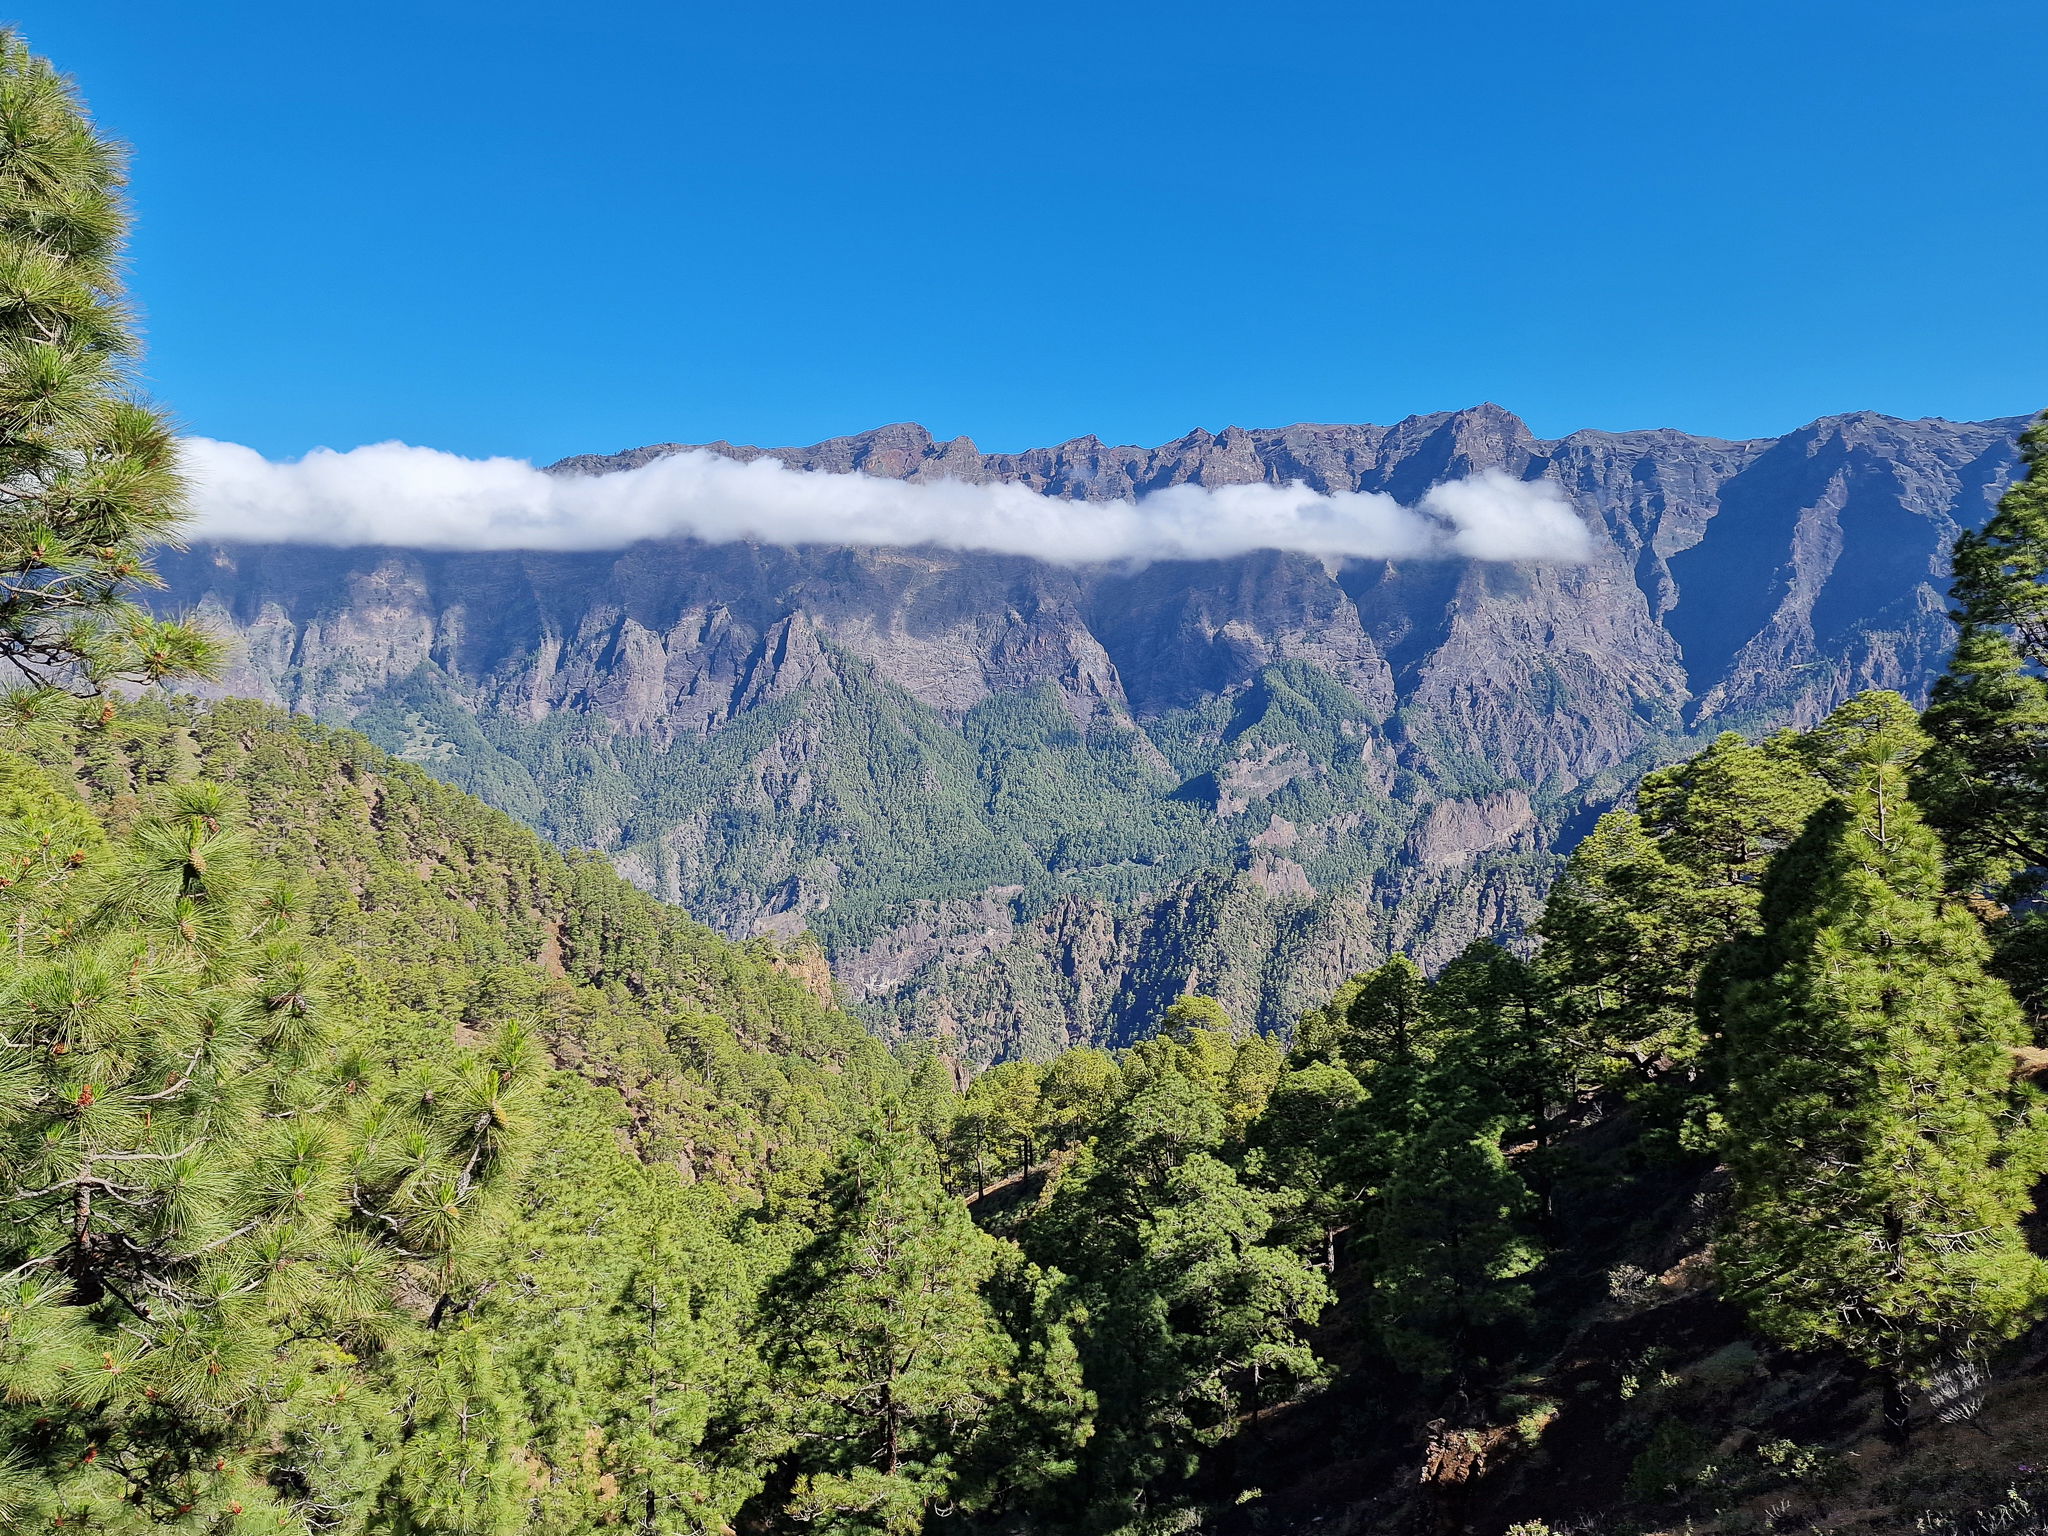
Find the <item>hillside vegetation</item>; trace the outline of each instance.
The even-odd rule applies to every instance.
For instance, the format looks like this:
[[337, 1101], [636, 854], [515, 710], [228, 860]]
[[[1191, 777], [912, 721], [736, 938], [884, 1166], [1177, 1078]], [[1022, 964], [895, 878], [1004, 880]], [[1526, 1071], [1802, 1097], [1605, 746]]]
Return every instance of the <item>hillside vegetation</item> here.
[[[789, 974], [802, 956], [734, 945], [364, 741], [250, 704], [129, 708], [104, 724], [41, 726], [7, 760], [13, 1012], [61, 1035], [12, 1039], [13, 1167], [113, 1168], [176, 1151], [184, 1175], [129, 1178], [81, 1245], [66, 1200], [19, 1179], [10, 1365], [15, 1522], [439, 1531], [817, 1525], [896, 1529], [1003, 1518], [1053, 1530], [1339, 1517], [1365, 1530], [1529, 1524], [1651, 1532], [1678, 1520], [1834, 1509], [1868, 1466], [1959, 1519], [2020, 1475], [1973, 1443], [1932, 1453], [1956, 1372], [1979, 1435], [2006, 1436], [2001, 1346], [2041, 1312], [2040, 1278], [2015, 1225], [2040, 1156], [2031, 1088], [2013, 1087], [2011, 1045], [2031, 1037], [1971, 919], [1926, 884], [1935, 848], [1903, 796], [1887, 805], [1884, 893], [1838, 862], [1926, 746], [1904, 705], [1873, 695], [1808, 736], [1724, 743], [1645, 784], [1638, 810], [1603, 823], [1550, 902], [1535, 963], [1481, 944], [1433, 979], [1397, 959], [1303, 1018], [1291, 1050], [1235, 1029], [1218, 1003], [1184, 999], [1139, 1046], [994, 1067], [962, 1091], [930, 1054], [893, 1057]], [[1808, 991], [1812, 955], [1884, 954], [1856, 934], [1870, 895], [1923, 906], [1881, 920], [1923, 934], [1892, 991], [1977, 1005], [1857, 1014]], [[235, 1050], [182, 1119], [150, 1107], [195, 1015], [164, 1000], [189, 985], [238, 1019]], [[1856, 1063], [1906, 1063], [1905, 1087], [1943, 1119], [1942, 1156], [1870, 1176], [1902, 1101]], [[24, 1006], [107, 969], [110, 954], [149, 954], [152, 988], [103, 993], [89, 1014]], [[1786, 1158], [1802, 1097], [1773, 1076], [1791, 1063], [1823, 1076], [1826, 1111]], [[1894, 1283], [1850, 1261], [1886, 1232], [1906, 1243]], [[252, 936], [210, 949], [216, 885]], [[2000, 920], [2009, 974], [2026, 976], [2028, 925]], [[1770, 902], [1813, 913], [1772, 923], [1778, 949], [1755, 948]], [[1967, 1219], [1977, 1239], [1959, 1251], [1935, 1240]], [[1856, 1219], [1816, 1249], [1817, 1215]]]
[[[17, 1484], [13, 1517], [117, 1525], [184, 1512], [200, 1524], [474, 1530], [495, 1519], [577, 1531], [649, 1480], [648, 1423], [701, 1424], [714, 1393], [760, 1393], [740, 1366], [662, 1385], [648, 1408], [645, 1351], [698, 1350], [752, 1294], [800, 1240], [826, 1170], [906, 1076], [870, 1035], [807, 992], [778, 953], [739, 950], [628, 886], [596, 860], [567, 861], [526, 830], [354, 738], [232, 703], [209, 710], [136, 708], [93, 730], [48, 730], [6, 759], [10, 1034], [11, 1288], [6, 1365]], [[662, 1499], [708, 1498], [729, 1449], [666, 1476]], [[729, 1516], [759, 1483], [727, 1468], [716, 1508]], [[73, 1208], [86, 1187], [102, 1192], [92, 1214]]]
[[[2024, 436], [2026, 476], [1954, 550], [1955, 656], [1923, 715], [1897, 692], [1860, 691], [1803, 731], [1724, 736], [1644, 778], [1577, 848], [1543, 901], [1527, 952], [1476, 941], [1432, 971], [1402, 952], [1348, 977], [1278, 1035], [1162, 967], [1136, 1039], [967, 1071], [925, 1039], [889, 1049], [833, 1004], [814, 940], [737, 944], [361, 737], [253, 703], [166, 696], [219, 661], [204, 633], [136, 606], [181, 494], [162, 419], [134, 400], [117, 289], [120, 163], [46, 64], [0, 33], [0, 657], [19, 684], [0, 698], [0, 1525], [12, 1530], [497, 1536], [536, 1532], [1166, 1535], [1186, 1531], [1638, 1536], [1790, 1530], [1973, 1536], [2042, 1529], [2048, 1266], [2036, 1203], [2048, 1165], [2048, 916], [2048, 417]], [[1096, 793], [1049, 710], [1026, 703], [980, 720], [1020, 824], [1065, 837], [1070, 797]], [[1348, 703], [1305, 669], [1275, 669], [1244, 732], [1299, 746]], [[889, 879], [915, 881], [923, 848], [886, 817], [848, 835]], [[903, 800], [922, 782], [872, 715], [871, 760], [839, 765]], [[1259, 964], [1347, 971], [1298, 932]]]

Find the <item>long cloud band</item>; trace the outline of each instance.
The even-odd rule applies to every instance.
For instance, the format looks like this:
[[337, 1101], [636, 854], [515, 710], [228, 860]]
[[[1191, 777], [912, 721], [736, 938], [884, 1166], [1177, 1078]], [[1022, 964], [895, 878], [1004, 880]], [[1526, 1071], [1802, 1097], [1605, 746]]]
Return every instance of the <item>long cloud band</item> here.
[[188, 437], [182, 455], [195, 490], [193, 537], [216, 540], [459, 549], [582, 550], [620, 548], [642, 540], [686, 537], [712, 543], [923, 545], [1024, 555], [1065, 565], [1219, 558], [1268, 548], [1330, 558], [1403, 559], [1457, 557], [1496, 561], [1582, 562], [1590, 552], [1587, 527], [1554, 485], [1490, 470], [1433, 488], [1412, 508], [1376, 492], [1317, 493], [1300, 484], [1169, 487], [1132, 501], [1072, 502], [1008, 483], [917, 482], [789, 469], [771, 458], [742, 463], [703, 450], [674, 454], [632, 470], [598, 476], [554, 474], [510, 457], [476, 460], [396, 441], [274, 462], [241, 445]]

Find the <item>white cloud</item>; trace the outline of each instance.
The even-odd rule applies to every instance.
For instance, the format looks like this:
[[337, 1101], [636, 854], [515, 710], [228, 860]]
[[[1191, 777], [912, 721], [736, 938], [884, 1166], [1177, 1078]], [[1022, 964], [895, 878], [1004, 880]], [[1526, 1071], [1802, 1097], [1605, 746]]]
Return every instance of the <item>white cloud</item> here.
[[241, 445], [190, 437], [182, 447], [195, 492], [192, 537], [233, 541], [464, 549], [609, 550], [647, 539], [689, 537], [712, 543], [926, 545], [1017, 554], [1063, 564], [1225, 557], [1261, 549], [1291, 550], [1327, 559], [1457, 556], [1487, 560], [1581, 561], [1590, 551], [1586, 527], [1554, 486], [1492, 471], [1434, 488], [1412, 509], [1378, 493], [1318, 494], [1301, 485], [1178, 486], [1131, 501], [1084, 502], [1044, 496], [1016, 484], [912, 483], [862, 475], [791, 470], [768, 458], [745, 465], [702, 450], [673, 455], [632, 470], [598, 476], [549, 474], [520, 459], [477, 460], [392, 442], [274, 462]]
[[1468, 478], [1437, 485], [1426, 493], [1420, 506], [1450, 528], [1447, 546], [1452, 553], [1488, 561], [1584, 560], [1591, 550], [1586, 526], [1551, 482], [1519, 480], [1495, 468]]

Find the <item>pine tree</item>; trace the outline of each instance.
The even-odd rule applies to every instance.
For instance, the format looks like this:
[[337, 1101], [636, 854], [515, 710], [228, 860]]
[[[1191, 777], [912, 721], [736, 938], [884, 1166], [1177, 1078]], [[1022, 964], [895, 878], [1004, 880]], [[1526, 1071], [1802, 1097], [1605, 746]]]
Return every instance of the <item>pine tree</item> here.
[[[1300, 1190], [1308, 1209], [1321, 1215], [1325, 1265], [1335, 1268], [1335, 1232], [1353, 1225], [1362, 1201], [1385, 1181], [1393, 1159], [1422, 1114], [1420, 1090], [1445, 1036], [1431, 1003], [1431, 985], [1409, 957], [1397, 953], [1376, 969], [1352, 977], [1325, 1006], [1304, 1013], [1288, 1060], [1302, 1070], [1325, 1064], [1342, 1072], [1341, 1079], [1318, 1078], [1323, 1091], [1343, 1095], [1345, 1083], [1364, 1089], [1360, 1101], [1332, 1111], [1317, 1137], [1317, 1151], [1289, 1151], [1276, 1123], [1254, 1132], [1262, 1168], [1292, 1170], [1297, 1180], [1281, 1180]], [[1302, 1189], [1297, 1178], [1311, 1168], [1322, 1168], [1328, 1186]]]
[[975, 1078], [966, 1092], [963, 1111], [1020, 1175], [1027, 1175], [1036, 1158], [1038, 1125], [1040, 1118], [1040, 1066], [1028, 1061], [999, 1062]]
[[1322, 1060], [1287, 1071], [1276, 1085], [1261, 1115], [1247, 1128], [1247, 1172], [1258, 1184], [1287, 1192], [1294, 1202], [1283, 1218], [1284, 1225], [1301, 1231], [1301, 1240], [1320, 1255], [1325, 1274], [1334, 1274], [1337, 1262], [1337, 1239], [1355, 1222], [1364, 1190], [1355, 1150], [1358, 1132], [1356, 1112], [1368, 1097], [1351, 1073]]
[[1225, 1113], [1210, 1082], [1219, 1063], [1167, 1040], [1153, 1040], [1131, 1053], [1138, 1085], [1054, 1184], [1048, 1204], [1028, 1218], [1021, 1237], [1034, 1260], [1063, 1270], [1086, 1323], [1080, 1341], [1088, 1388], [1097, 1399], [1094, 1433], [1080, 1457], [1072, 1501], [1083, 1523], [1122, 1524], [1141, 1500], [1173, 1497], [1208, 1449], [1227, 1441], [1243, 1414], [1318, 1376], [1321, 1368], [1298, 1334], [1327, 1302], [1326, 1284], [1307, 1262], [1274, 1237], [1283, 1200], [1245, 1184], [1217, 1154], [1225, 1144]]
[[1293, 1054], [1296, 1061], [1324, 1060], [1344, 1067], [1365, 1082], [1382, 1066], [1413, 1070], [1427, 1063], [1436, 1043], [1433, 1022], [1427, 1010], [1428, 984], [1421, 971], [1406, 955], [1396, 954], [1376, 969], [1353, 978], [1328, 1006], [1306, 1013], [1298, 1027]]
[[[1282, 1400], [1300, 1385], [1320, 1379], [1321, 1366], [1299, 1331], [1315, 1321], [1330, 1297], [1325, 1281], [1299, 1254], [1272, 1240], [1277, 1201], [1241, 1182], [1229, 1166], [1206, 1151], [1184, 1150], [1160, 1176], [1156, 1164], [1130, 1169], [1112, 1155], [1098, 1166], [1086, 1155], [1025, 1241], [1052, 1244], [1072, 1262], [1072, 1296], [1086, 1319], [1081, 1345], [1086, 1385], [1097, 1401], [1094, 1430], [1080, 1457], [1073, 1497], [1087, 1524], [1122, 1525], [1141, 1503], [1176, 1498], [1206, 1452], [1229, 1440], [1244, 1413]], [[1155, 1155], [1164, 1144], [1146, 1139]]]
[[1069, 1147], [1085, 1137], [1106, 1116], [1122, 1091], [1123, 1083], [1115, 1058], [1105, 1050], [1084, 1047], [1066, 1051], [1046, 1064], [1041, 1082], [1041, 1134], [1053, 1148]]
[[2005, 635], [2028, 661], [2039, 666], [2048, 656], [2048, 469], [2048, 412], [2019, 438], [2024, 474], [2005, 493], [1993, 518], [1982, 530], [1966, 531], [1955, 542], [1952, 559], [1957, 621], [1966, 628], [1991, 628]]
[[1115, 1190], [1114, 1199], [1135, 1221], [1150, 1215], [1173, 1173], [1192, 1155], [1216, 1151], [1223, 1145], [1225, 1125], [1221, 1106], [1210, 1086], [1172, 1064], [1169, 1057], [1166, 1065], [1111, 1113], [1100, 1134], [1097, 1160], [1103, 1191]]
[[1238, 1414], [1265, 1406], [1288, 1384], [1317, 1381], [1322, 1368], [1297, 1330], [1315, 1321], [1330, 1297], [1324, 1281], [1295, 1254], [1266, 1242], [1274, 1217], [1271, 1198], [1242, 1184], [1227, 1164], [1207, 1154], [1195, 1154], [1176, 1169], [1139, 1237], [1139, 1262], [1118, 1280], [1127, 1294], [1117, 1311], [1161, 1326], [1141, 1373], [1148, 1378], [1140, 1414], [1144, 1435], [1171, 1447], [1178, 1431], [1182, 1451], [1214, 1441], [1235, 1428]]
[[1249, 1126], [1263, 1113], [1285, 1069], [1285, 1054], [1264, 1035], [1253, 1034], [1239, 1040], [1222, 1086], [1222, 1099], [1226, 1127], [1233, 1139], [1241, 1139]]
[[508, 1536], [524, 1527], [519, 1503], [526, 1479], [514, 1460], [514, 1384], [499, 1358], [498, 1343], [487, 1330], [465, 1320], [435, 1342], [437, 1347], [408, 1362], [397, 1465], [379, 1498], [378, 1524], [401, 1536]]
[[654, 1536], [704, 1536], [740, 1522], [742, 1508], [762, 1491], [775, 1399], [761, 1372], [755, 1316], [763, 1284], [787, 1261], [800, 1236], [786, 1223], [766, 1221], [713, 1179], [684, 1184], [672, 1164], [645, 1164], [619, 1144], [632, 1118], [612, 1093], [567, 1073], [550, 1077], [531, 1174], [520, 1182], [515, 1210], [470, 1263], [489, 1277], [450, 1308], [443, 1324], [381, 1362], [390, 1400], [381, 1411], [405, 1427], [396, 1463], [359, 1503], [383, 1527], [575, 1536], [607, 1523]]
[[[1954, 864], [1964, 879], [2002, 894], [2025, 894], [2048, 868], [2048, 684], [2032, 669], [2039, 666], [2011, 637], [1992, 626], [1965, 622], [1946, 674], [1937, 681], [1924, 724], [1934, 744], [1919, 766], [1916, 787], [1952, 851]], [[2025, 882], [2014, 891], [2015, 876]]]
[[1706, 1045], [1696, 995], [1701, 966], [1720, 937], [1686, 922], [1694, 905], [1692, 872], [1670, 861], [1635, 811], [1619, 810], [1605, 814], [1573, 853], [1545, 902], [1535, 930], [1544, 942], [1540, 958], [1563, 1022], [1591, 1064], [1595, 1082], [1648, 1083], [1671, 1071], [1696, 1066]]
[[1824, 751], [1787, 732], [1753, 744], [1726, 732], [1695, 757], [1645, 777], [1638, 790], [1636, 810], [1611, 812], [1575, 851], [1535, 927], [1544, 942], [1539, 961], [1560, 1035], [1595, 1081], [1616, 1083], [1640, 1102], [1674, 1114], [1704, 1069], [1719, 993], [1700, 994], [1702, 975], [1723, 948], [1754, 929], [1761, 881], [1773, 857], [1793, 838], [1827, 791], [1814, 762]]
[[1016, 1361], [1004, 1400], [961, 1463], [962, 1504], [981, 1511], [1027, 1511], [1036, 1516], [1067, 1500], [1078, 1473], [1080, 1453], [1094, 1432], [1096, 1397], [1086, 1384], [1078, 1340], [1087, 1320], [1076, 1289], [1060, 1271], [1031, 1264], [1017, 1247], [1005, 1243], [986, 1293], [1005, 1333], [1017, 1346]]
[[[396, 1301], [401, 1287], [449, 1295], [472, 1212], [507, 1174], [516, 1103], [514, 1052], [431, 1078], [414, 1105], [357, 1051], [329, 1047], [321, 1029], [318, 978], [294, 935], [298, 895], [266, 877], [227, 792], [206, 783], [168, 788], [119, 845], [86, 856], [16, 913], [16, 943], [0, 960], [0, 1222], [0, 1387], [9, 1403], [0, 1420], [28, 1472], [32, 1509], [117, 1530], [184, 1518], [261, 1520], [272, 1531], [333, 1506], [310, 1463], [356, 1480], [361, 1460], [342, 1445], [318, 1452], [291, 1413], [314, 1405], [313, 1378], [338, 1374], [363, 1385], [354, 1362], [379, 1353], [408, 1323]], [[366, 1183], [364, 1127], [382, 1120], [415, 1128], [420, 1156], [385, 1190]], [[43, 822], [62, 828], [72, 810], [59, 796]], [[24, 792], [32, 776], [15, 768], [3, 775]]]
[[173, 536], [183, 513], [175, 442], [164, 419], [132, 394], [133, 334], [120, 294], [123, 166], [118, 148], [97, 132], [67, 82], [11, 31], [0, 33], [0, 485], [0, 661], [24, 689], [9, 698], [16, 715], [35, 715], [58, 701], [60, 686], [96, 691], [116, 682], [155, 683], [210, 671], [218, 646], [192, 625], [154, 619], [127, 594], [158, 583], [146, 561], [147, 546]]
[[268, 1503], [259, 1485], [204, 1477], [197, 1467], [215, 1460], [245, 1476], [262, 1434], [272, 1312], [289, 1307], [319, 1330], [371, 1338], [390, 1303], [375, 1243], [344, 1233], [334, 1086], [315, 1061], [308, 970], [285, 931], [290, 897], [261, 883], [220, 791], [198, 784], [173, 791], [165, 814], [143, 819], [125, 847], [0, 968], [7, 1033], [0, 1068], [0, 1209], [9, 1299], [4, 1371], [10, 1398], [36, 1404], [37, 1429], [20, 1442], [47, 1472], [50, 1509], [115, 1523], [212, 1505]]
[[1370, 1218], [1368, 1238], [1373, 1280], [1370, 1306], [1381, 1345], [1396, 1365], [1430, 1385], [1505, 1361], [1519, 1341], [1515, 1328], [1529, 1313], [1528, 1277], [1540, 1261], [1540, 1250], [1529, 1233], [1535, 1214], [1535, 1199], [1502, 1150], [1502, 1134], [1509, 1122], [1494, 1084], [1448, 1067], [1432, 1075], [1419, 1126], [1397, 1149]]
[[1559, 1104], [1571, 1075], [1549, 1011], [1550, 1000], [1536, 967], [1503, 947], [1488, 940], [1477, 940], [1441, 971], [1429, 993], [1429, 1010], [1445, 1040], [1437, 1059], [1445, 1069], [1455, 1069], [1490, 1095], [1518, 1139], [1530, 1139], [1540, 1150], [1547, 1141], [1549, 1119]]
[[935, 1146], [945, 1146], [953, 1134], [954, 1122], [962, 1107], [952, 1061], [944, 1056], [927, 1040], [901, 1042], [893, 1053], [902, 1070], [904, 1110], [920, 1130]]
[[1368, 1094], [1363, 1106], [1344, 1117], [1348, 1144], [1341, 1164], [1360, 1196], [1381, 1190], [1428, 1112], [1426, 1087], [1451, 1037], [1436, 1007], [1433, 986], [1409, 957], [1397, 954], [1365, 977], [1345, 1012], [1338, 1040], [1340, 1061], [1350, 1065]]
[[2048, 683], [2042, 672], [2048, 661], [2048, 415], [2021, 434], [2024, 475], [2006, 491], [1994, 516], [1981, 531], [1964, 531], [1953, 548], [1952, 616], [1959, 628], [1957, 646], [1945, 675], [1936, 682], [1923, 723], [1932, 743], [1915, 767], [1915, 792], [1946, 844], [1953, 883], [1994, 903], [1995, 968], [2010, 982], [2037, 1028], [2048, 1015], [2048, 925], [2029, 902], [2048, 880]]
[[2011, 1335], [2044, 1293], [2042, 1264], [2029, 1255], [2019, 1224], [2043, 1161], [2042, 1117], [2012, 1080], [2009, 1052], [2022, 1027], [2008, 992], [1985, 974], [1986, 945], [1973, 917], [1944, 897], [1940, 848], [1907, 794], [1906, 773], [1923, 743], [1908, 706], [1894, 695], [1865, 695], [1838, 718], [1834, 754], [1840, 790], [1773, 865], [1764, 884], [1761, 933], [1737, 951], [1726, 1003], [1725, 1153], [1735, 1184], [1719, 1255], [1730, 1293], [1766, 1333], [1794, 1347], [1837, 1346], [1883, 1373], [1893, 1428], [1903, 1425], [1902, 1387], [1944, 1359]]
[[57, 912], [66, 905], [66, 887], [76, 891], [86, 870], [103, 866], [109, 846], [103, 829], [82, 803], [60, 791], [52, 780], [25, 758], [0, 750], [0, 942], [13, 948], [17, 959], [24, 957], [31, 927], [57, 921]]
[[1365, 1236], [1373, 1287], [1369, 1305], [1381, 1346], [1396, 1365], [1430, 1386], [1506, 1360], [1520, 1344], [1518, 1325], [1529, 1313], [1528, 1280], [1542, 1256], [1533, 1232], [1542, 1204], [1523, 1175], [1531, 1160], [1512, 1166], [1503, 1148], [1507, 1138], [1535, 1138], [1537, 1168], [1551, 1110], [1563, 1080], [1534, 968], [1499, 946], [1481, 940], [1466, 948], [1417, 999], [1415, 1014], [1430, 1043], [1426, 1060], [1391, 1061], [1370, 1082], [1366, 1110], [1373, 1195], [1365, 1216]]
[[1168, 1036], [1199, 1030], [1229, 1035], [1235, 1031], [1227, 1011], [1217, 999], [1199, 994], [1190, 994], [1177, 1000], [1164, 1011], [1157, 1033]]
[[818, 1233], [769, 1289], [760, 1315], [761, 1347], [785, 1410], [781, 1438], [789, 1482], [785, 1508], [792, 1517], [822, 1529], [916, 1531], [932, 1505], [960, 1494], [958, 1468], [976, 1454], [976, 1437], [997, 1419], [1017, 1352], [981, 1291], [997, 1267], [999, 1250], [941, 1185], [931, 1147], [908, 1126], [886, 1119], [846, 1154], [824, 1198]]

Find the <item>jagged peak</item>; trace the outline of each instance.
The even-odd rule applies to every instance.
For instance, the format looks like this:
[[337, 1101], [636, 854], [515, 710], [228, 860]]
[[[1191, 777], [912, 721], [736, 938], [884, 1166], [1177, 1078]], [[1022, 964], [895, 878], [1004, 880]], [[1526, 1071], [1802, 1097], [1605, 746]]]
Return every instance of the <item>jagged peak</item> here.
[[1546, 450], [1567, 444], [1578, 444], [1599, 441], [1621, 444], [1660, 443], [1689, 443], [1729, 447], [1740, 447], [1750, 443], [1774, 441], [1776, 439], [1729, 439], [1707, 434], [1692, 433], [1676, 427], [1656, 427], [1621, 429], [1582, 428], [1542, 443]]
[[632, 468], [667, 455], [699, 449], [742, 460], [771, 455], [787, 461], [856, 468], [874, 452], [905, 452], [921, 459], [972, 454], [1005, 464], [1113, 453], [1153, 459], [1219, 446], [1238, 451], [1248, 442], [1259, 448], [1303, 436], [1361, 436], [1388, 444], [1417, 443], [1443, 433], [1453, 444], [1487, 438], [1533, 453], [1548, 453], [1562, 443], [1684, 442], [1734, 448], [1794, 440], [1809, 440], [1832, 431], [1910, 434], [1916, 429], [1949, 433], [1971, 431], [2010, 436], [2032, 419], [2033, 412], [1975, 422], [1958, 422], [1939, 417], [1907, 419], [1869, 410], [1826, 415], [1781, 435], [1735, 440], [1669, 426], [1629, 429], [1581, 428], [1553, 439], [1540, 439], [1519, 415], [1490, 399], [1468, 407], [1407, 415], [1390, 425], [1312, 421], [1251, 430], [1232, 424], [1215, 433], [1198, 425], [1179, 437], [1155, 446], [1113, 444], [1091, 432], [1047, 447], [983, 454], [968, 435], [941, 442], [919, 422], [897, 422], [807, 445], [766, 449], [720, 440], [698, 444], [666, 442], [605, 454], [571, 455], [547, 467], [554, 473], [601, 473]]
[[1908, 418], [1871, 410], [1854, 410], [1819, 417], [1797, 430], [1803, 432], [1860, 428], [1891, 431], [1922, 429], [1941, 431], [1971, 430], [2004, 433], [2015, 431], [2033, 418], [2034, 412], [1977, 421], [1960, 421], [1940, 416]]
[[862, 443], [913, 443], [930, 444], [936, 441], [932, 433], [918, 422], [905, 421], [885, 424], [862, 432], [809, 445], [809, 451], [841, 442]]

